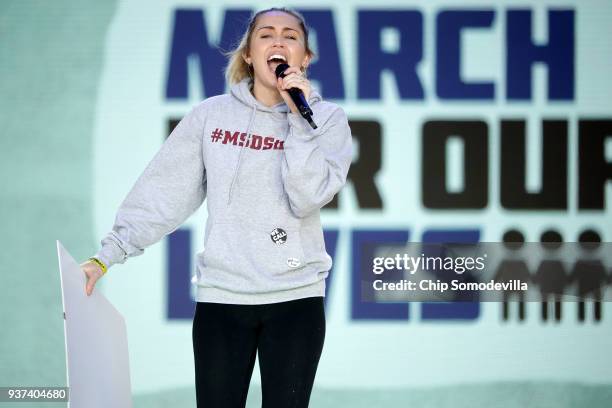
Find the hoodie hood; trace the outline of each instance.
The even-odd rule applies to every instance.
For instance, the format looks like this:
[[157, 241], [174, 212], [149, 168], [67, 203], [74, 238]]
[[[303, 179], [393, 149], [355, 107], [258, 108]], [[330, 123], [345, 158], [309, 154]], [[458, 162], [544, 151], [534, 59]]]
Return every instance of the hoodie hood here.
[[[283, 101], [273, 106], [269, 107], [258, 101], [250, 91], [252, 80], [248, 77], [231, 86], [230, 93], [241, 102], [257, 111], [274, 113], [274, 116], [281, 118], [290, 111], [288, 105]], [[322, 97], [316, 89], [311, 88], [311, 91], [308, 102], [311, 105], [322, 100]]]

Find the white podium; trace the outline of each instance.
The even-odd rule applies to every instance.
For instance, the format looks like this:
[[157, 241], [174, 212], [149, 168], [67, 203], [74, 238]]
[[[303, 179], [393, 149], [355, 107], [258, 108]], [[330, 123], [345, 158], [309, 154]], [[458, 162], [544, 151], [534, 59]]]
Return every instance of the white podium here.
[[87, 296], [85, 291], [86, 277], [79, 265], [58, 240], [57, 247], [61, 279], [62, 297], [63, 304], [68, 386], [70, 390], [69, 408], [132, 408], [126, 324], [123, 317], [100, 292], [98, 287], [94, 288], [91, 296]]

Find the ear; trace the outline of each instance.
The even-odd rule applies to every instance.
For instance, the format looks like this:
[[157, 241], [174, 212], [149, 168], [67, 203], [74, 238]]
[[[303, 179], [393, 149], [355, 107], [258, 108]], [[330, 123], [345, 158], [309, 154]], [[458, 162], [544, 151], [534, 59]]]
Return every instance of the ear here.
[[303, 70], [307, 69], [308, 65], [309, 65], [311, 60], [311, 56], [307, 55], [303, 58], [302, 67], [305, 69]]
[[242, 54], [242, 57], [245, 62], [249, 65], [251, 64], [251, 58], [244, 54]]

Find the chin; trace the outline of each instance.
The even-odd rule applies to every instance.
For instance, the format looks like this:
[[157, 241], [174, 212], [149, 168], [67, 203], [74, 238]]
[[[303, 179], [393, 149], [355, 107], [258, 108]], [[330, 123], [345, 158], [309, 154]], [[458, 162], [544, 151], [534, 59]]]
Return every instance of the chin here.
[[264, 86], [268, 88], [272, 88], [276, 89], [276, 76], [272, 74], [270, 77], [270, 73], [267, 73], [259, 77], [260, 83]]

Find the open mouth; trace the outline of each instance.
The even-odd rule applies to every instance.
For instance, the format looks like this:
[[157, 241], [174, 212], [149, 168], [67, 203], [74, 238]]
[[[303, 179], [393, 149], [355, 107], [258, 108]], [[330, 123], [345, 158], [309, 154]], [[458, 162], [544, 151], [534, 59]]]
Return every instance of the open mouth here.
[[285, 57], [279, 54], [274, 54], [269, 57], [267, 62], [271, 72], [275, 73], [277, 66], [283, 63], [286, 63], [287, 61]]

